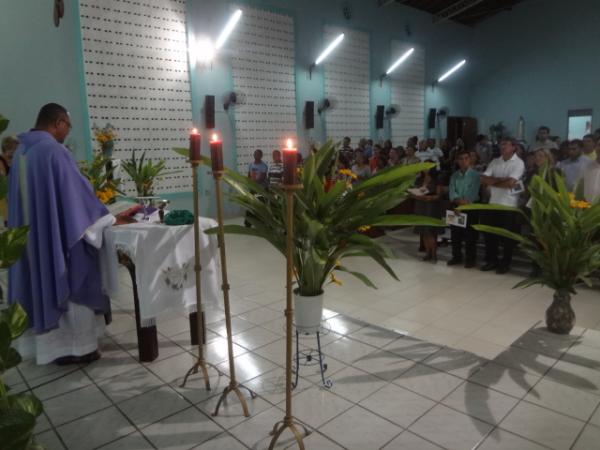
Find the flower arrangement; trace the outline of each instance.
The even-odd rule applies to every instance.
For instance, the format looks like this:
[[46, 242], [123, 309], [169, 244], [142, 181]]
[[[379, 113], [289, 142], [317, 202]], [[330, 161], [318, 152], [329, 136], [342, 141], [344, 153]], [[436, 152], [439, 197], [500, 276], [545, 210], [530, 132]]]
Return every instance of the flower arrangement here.
[[113, 168], [110, 160], [98, 153], [91, 162], [81, 161], [78, 163], [80, 171], [89, 181], [93, 190], [100, 201], [104, 204], [109, 204], [114, 202], [118, 193], [120, 193], [119, 186], [122, 180], [112, 178]]
[[584, 200], [581, 193], [568, 193], [563, 177], [557, 173], [552, 173], [549, 180], [544, 179], [545, 175], [535, 175], [529, 185], [531, 212], [527, 215], [521, 209], [494, 205], [480, 205], [476, 204], [461, 206], [458, 210], [500, 210], [517, 212], [528, 222], [532, 231], [530, 236], [523, 236], [504, 229], [485, 225], [473, 225], [477, 230], [496, 234], [519, 242], [523, 251], [540, 269], [540, 274], [528, 277], [514, 287], [527, 287], [537, 284], [548, 287], [555, 291], [553, 303], [546, 312], [546, 323], [549, 330], [561, 334], [567, 334], [574, 325], [575, 315], [570, 306], [570, 294], [576, 294], [575, 286], [582, 282], [591, 287], [590, 275], [600, 269], [600, 243], [597, 238], [600, 227], [600, 201], [590, 204]]
[[103, 128], [99, 128], [95, 123], [92, 128], [94, 133], [95, 139], [100, 145], [103, 155], [108, 158], [112, 157], [112, 152], [114, 148], [114, 140], [117, 136], [115, 129], [109, 122]]
[[[356, 277], [371, 288], [377, 288], [364, 273], [353, 271], [342, 264], [344, 258], [362, 256], [371, 258], [394, 278], [398, 278], [386, 260], [392, 254], [384, 245], [361, 233], [372, 227], [419, 225], [444, 226], [444, 222], [432, 218], [410, 215], [388, 215], [387, 212], [407, 198], [406, 190], [412, 185], [418, 173], [432, 167], [431, 163], [393, 167], [379, 172], [371, 178], [352, 185], [343, 180], [336, 180], [330, 189], [326, 190], [327, 178], [338, 157], [338, 146], [329, 141], [305, 160], [301, 179], [302, 188], [295, 192], [294, 225], [294, 269], [299, 295], [308, 297], [321, 295], [326, 283], [342, 284], [333, 272], [344, 272]], [[252, 228], [235, 225], [225, 225], [225, 232], [262, 237], [284, 255], [286, 251], [286, 198], [284, 190], [278, 187], [265, 188], [250, 179], [230, 170], [225, 170], [224, 179], [232, 189], [230, 200], [250, 212], [247, 218]], [[206, 232], [213, 234], [217, 232], [216, 228]]]

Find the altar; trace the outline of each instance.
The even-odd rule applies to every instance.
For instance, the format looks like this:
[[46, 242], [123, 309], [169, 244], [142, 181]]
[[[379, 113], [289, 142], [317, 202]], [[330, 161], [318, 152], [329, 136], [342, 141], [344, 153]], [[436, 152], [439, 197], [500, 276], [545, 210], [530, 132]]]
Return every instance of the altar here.
[[[196, 299], [194, 279], [194, 237], [192, 225], [170, 226], [159, 223], [134, 223], [107, 228], [104, 232], [104, 244], [100, 253], [100, 259], [104, 287], [107, 294], [112, 297], [119, 297], [123, 288], [119, 282], [119, 264], [125, 265], [131, 275], [134, 294], [135, 312], [138, 335], [138, 348], [141, 361], [153, 361], [158, 355], [158, 350], [156, 330], [156, 318], [159, 314], [168, 310], [183, 310], [192, 317], [196, 317]], [[221, 299], [221, 272], [217, 238], [201, 232], [200, 238], [201, 282], [203, 305], [217, 306]], [[214, 220], [200, 217], [200, 227], [202, 231], [218, 226]], [[190, 327], [194, 335], [195, 327]]]

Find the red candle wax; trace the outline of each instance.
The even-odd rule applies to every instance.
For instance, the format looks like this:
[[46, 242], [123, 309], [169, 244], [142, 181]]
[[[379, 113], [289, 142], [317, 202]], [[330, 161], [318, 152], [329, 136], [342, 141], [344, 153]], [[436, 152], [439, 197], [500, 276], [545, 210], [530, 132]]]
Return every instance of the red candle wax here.
[[201, 149], [201, 136], [195, 127], [190, 134], [189, 158], [192, 161], [200, 161]]
[[293, 185], [297, 184], [297, 149], [293, 147], [292, 139], [288, 139], [286, 148], [283, 149], [283, 185]]
[[219, 172], [223, 172], [223, 161], [222, 142], [216, 133], [212, 135], [212, 139], [210, 142], [211, 159], [212, 165], [212, 169], [213, 173]]

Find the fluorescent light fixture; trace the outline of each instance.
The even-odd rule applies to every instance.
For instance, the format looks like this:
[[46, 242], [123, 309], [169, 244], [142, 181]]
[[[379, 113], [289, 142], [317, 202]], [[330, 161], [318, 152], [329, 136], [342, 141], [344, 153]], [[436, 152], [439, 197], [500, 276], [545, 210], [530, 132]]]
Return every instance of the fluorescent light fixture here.
[[218, 38], [215, 44], [215, 49], [218, 50], [222, 47], [228, 38], [239, 21], [242, 15], [242, 11], [238, 8], [233, 14], [225, 26]]
[[411, 48], [403, 54], [400, 58], [389, 67], [385, 74], [388, 75], [392, 72], [401, 64], [414, 52], [414, 48]]
[[313, 65], [317, 65], [321, 63], [341, 42], [344, 38], [344, 33], [341, 33], [340, 35], [336, 37], [318, 57]]
[[464, 60], [461, 61], [453, 67], [440, 77], [437, 81], [440, 82], [444, 81], [447, 78], [459, 69], [465, 64], [466, 64], [466, 60], [462, 59]]
[[198, 63], [203, 63], [207, 64], [212, 62], [216, 52], [215, 48], [209, 37], [204, 37], [197, 40], [195, 46], [194, 51], [195, 61]]

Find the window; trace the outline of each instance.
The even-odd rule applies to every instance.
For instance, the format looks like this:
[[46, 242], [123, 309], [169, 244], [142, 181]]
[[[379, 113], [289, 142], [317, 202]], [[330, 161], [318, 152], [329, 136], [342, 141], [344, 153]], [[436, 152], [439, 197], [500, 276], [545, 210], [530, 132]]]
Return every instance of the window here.
[[568, 110], [568, 140], [577, 139], [581, 139], [584, 135], [592, 133], [592, 109], [582, 109], [578, 110]]

